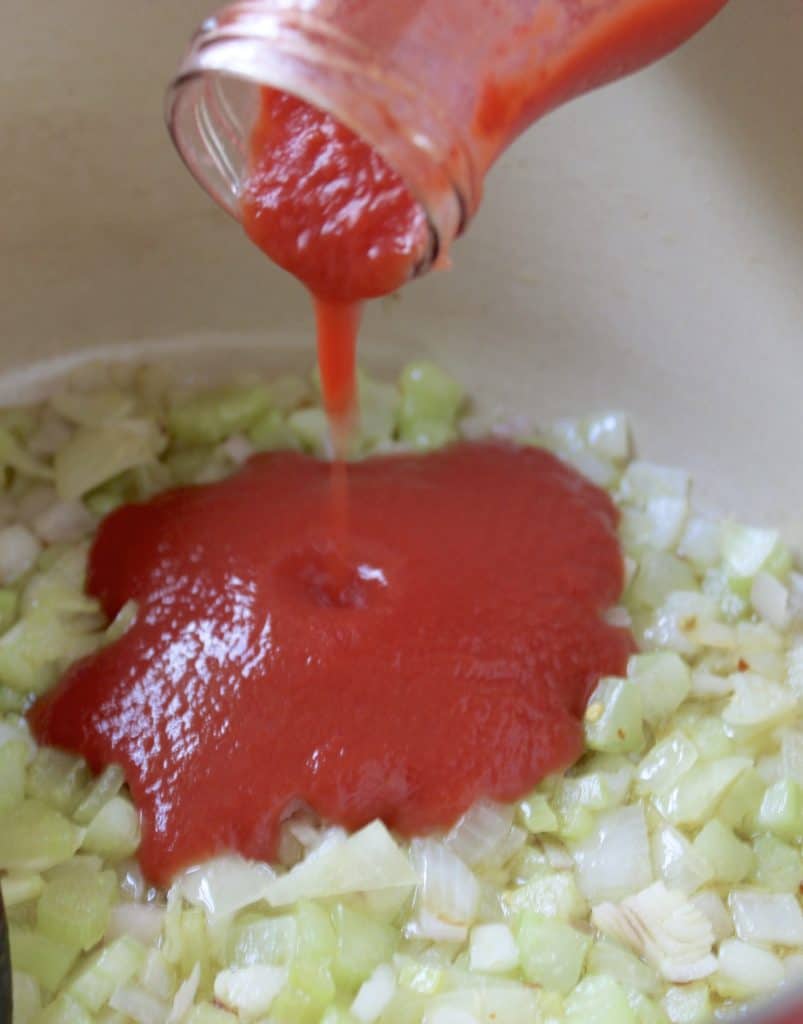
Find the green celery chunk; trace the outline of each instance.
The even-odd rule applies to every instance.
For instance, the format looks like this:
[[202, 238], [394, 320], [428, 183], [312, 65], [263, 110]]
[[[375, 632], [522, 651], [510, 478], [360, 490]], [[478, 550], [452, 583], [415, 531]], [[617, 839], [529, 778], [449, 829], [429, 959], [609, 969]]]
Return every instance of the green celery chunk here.
[[607, 677], [600, 680], [589, 700], [584, 717], [584, 726], [587, 746], [594, 750], [610, 753], [627, 753], [639, 750], [644, 742], [642, 722], [643, 711], [641, 695], [636, 685], [629, 680], [612, 677]]
[[764, 795], [758, 812], [757, 823], [759, 829], [769, 831], [783, 840], [798, 842], [803, 834], [803, 787], [792, 779], [782, 779], [771, 786]]
[[51, 805], [64, 814], [69, 815], [74, 811], [90, 778], [89, 770], [84, 760], [63, 751], [48, 747], [41, 747], [37, 751], [28, 771], [27, 788], [28, 795], [32, 798]]
[[6, 741], [0, 748], [0, 815], [4, 814], [22, 802], [24, 795], [28, 748], [24, 740], [13, 740]]
[[17, 619], [19, 604], [19, 596], [17, 592], [10, 588], [0, 588], [0, 633], [4, 632], [12, 626]]
[[97, 873], [89, 871], [70, 872], [66, 877], [47, 882], [37, 904], [37, 928], [50, 938], [65, 944], [76, 944], [83, 950], [89, 950], [101, 940], [107, 928], [117, 883], [115, 874], [108, 870]]
[[138, 847], [140, 835], [138, 814], [129, 800], [119, 795], [113, 797], [105, 803], [87, 828], [81, 848], [87, 852], [97, 854], [111, 861], [116, 862], [132, 855]]
[[52, 993], [56, 991], [77, 959], [79, 952], [77, 945], [66, 946], [32, 929], [12, 922], [9, 927], [9, 938], [11, 953], [11, 959], [15, 969], [23, 971], [35, 979], [43, 988]]
[[89, 825], [107, 803], [118, 794], [124, 782], [123, 769], [118, 765], [109, 765], [92, 782], [75, 809], [72, 814], [73, 820], [80, 825]]
[[363, 981], [367, 979], [378, 965], [390, 960], [396, 949], [399, 938], [398, 930], [389, 925], [380, 923], [341, 904], [335, 906], [331, 914], [337, 937], [337, 947], [332, 968], [333, 976], [337, 984], [348, 990], [356, 990]]
[[631, 1007], [625, 991], [615, 980], [607, 976], [590, 976], [582, 980], [566, 1000], [565, 1007], [565, 1024], [638, 1024], [638, 1018]]
[[93, 1019], [82, 1006], [69, 996], [62, 994], [56, 1000], [43, 1010], [41, 1014], [36, 1018], [36, 1024], [94, 1024]]
[[520, 919], [516, 937], [519, 950], [522, 970], [528, 982], [566, 995], [573, 990], [579, 981], [591, 943], [591, 938], [564, 922], [525, 910]]
[[230, 388], [207, 392], [187, 399], [174, 405], [168, 416], [168, 425], [171, 435], [180, 442], [191, 444], [217, 444], [233, 434], [246, 431], [266, 413], [272, 404], [269, 390], [261, 385], [247, 388]]
[[712, 868], [717, 881], [726, 884], [736, 884], [748, 876], [753, 866], [753, 852], [748, 844], [738, 839], [732, 830], [717, 819], [712, 819], [702, 829], [694, 840], [693, 846], [702, 855]]
[[753, 842], [754, 858], [753, 878], [757, 884], [773, 892], [797, 892], [803, 881], [803, 859], [799, 850], [772, 835], [760, 835]]
[[77, 850], [83, 837], [83, 831], [50, 807], [35, 800], [26, 800], [0, 821], [0, 868], [7, 870], [43, 871], [70, 858]]
[[117, 987], [127, 984], [141, 968], [145, 958], [145, 948], [132, 937], [123, 936], [102, 947], [89, 961], [83, 964], [72, 978], [67, 988], [67, 993], [92, 1013], [97, 1013], [108, 1000]]

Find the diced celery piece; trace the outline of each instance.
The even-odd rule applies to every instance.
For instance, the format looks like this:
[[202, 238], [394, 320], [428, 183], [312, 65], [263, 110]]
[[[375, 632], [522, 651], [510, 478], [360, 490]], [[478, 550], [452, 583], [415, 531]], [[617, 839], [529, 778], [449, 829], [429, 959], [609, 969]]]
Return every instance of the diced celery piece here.
[[634, 655], [628, 662], [628, 678], [637, 686], [641, 696], [643, 716], [651, 724], [655, 725], [671, 716], [688, 696], [691, 689], [691, 676], [688, 666], [680, 656], [672, 651]]
[[177, 449], [168, 455], [166, 462], [175, 483], [179, 485], [188, 485], [196, 482], [214, 457], [214, 449], [207, 447], [194, 447], [189, 449]]
[[42, 871], [66, 860], [76, 852], [83, 837], [83, 830], [74, 825], [59, 813], [48, 806], [33, 800], [25, 800], [0, 822], [0, 869], [12, 870]]
[[296, 437], [288, 425], [284, 415], [277, 409], [272, 409], [265, 413], [250, 426], [247, 436], [257, 451], [264, 451], [296, 447]]
[[274, 916], [252, 915], [245, 915], [234, 923], [228, 938], [228, 961], [236, 966], [248, 966], [254, 964], [262, 964], [283, 965], [289, 962], [295, 954], [297, 933], [297, 922], [295, 916], [285, 915]]
[[27, 782], [27, 794], [34, 799], [50, 804], [63, 813], [69, 815], [74, 810], [89, 779], [89, 770], [84, 760], [71, 754], [49, 747], [41, 747], [37, 751], [28, 771]]
[[291, 1021], [295, 1024], [318, 1024], [321, 1016], [335, 998], [336, 987], [327, 964], [319, 961], [297, 961], [291, 969], [288, 983], [276, 998], [271, 1007], [271, 1015], [279, 1021]]
[[22, 971], [13, 970], [12, 975], [13, 1010], [13, 1024], [32, 1024], [41, 1008], [41, 996], [38, 983], [32, 976]]
[[324, 1014], [321, 1020], [320, 1024], [357, 1024], [356, 1018], [351, 1015], [346, 1009], [335, 1007], [330, 1007]]
[[583, 966], [591, 944], [590, 936], [585, 935], [565, 922], [548, 918], [525, 910], [519, 921], [517, 936], [522, 972], [529, 982], [567, 995], [577, 984], [583, 971]]
[[44, 884], [42, 877], [37, 873], [21, 872], [7, 873], [0, 881], [0, 887], [4, 904], [7, 909], [37, 898], [43, 890]]
[[140, 835], [138, 815], [130, 800], [118, 795], [106, 802], [86, 829], [86, 834], [82, 844], [82, 849], [88, 852], [97, 854], [111, 861], [115, 862], [132, 855], [138, 847]]
[[756, 882], [763, 888], [776, 892], [797, 892], [803, 880], [803, 862], [800, 851], [772, 835], [761, 835], [754, 840], [753, 847], [755, 857], [753, 875]]
[[46, 1007], [36, 1020], [36, 1024], [94, 1024], [93, 1018], [89, 1015], [83, 1007], [65, 994], [59, 996], [56, 1000]]
[[106, 945], [81, 966], [71, 980], [65, 991], [92, 1013], [96, 1013], [108, 1001], [115, 989], [128, 983], [140, 969], [145, 959], [145, 949], [139, 942], [128, 936], [123, 936]]
[[183, 1024], [237, 1024], [238, 1018], [236, 1014], [233, 1014], [210, 1003], [202, 1003], [194, 1006], [190, 1011]]
[[106, 930], [117, 884], [116, 876], [110, 871], [95, 872], [84, 871], [72, 873], [67, 877], [48, 882], [37, 904], [37, 928], [49, 937], [65, 944], [76, 944], [85, 951], [99, 942]]
[[590, 976], [581, 981], [565, 1001], [565, 1024], [638, 1024], [638, 1019], [628, 1000], [626, 991], [612, 978], [605, 976]]
[[557, 834], [560, 839], [568, 843], [580, 841], [589, 835], [594, 827], [595, 814], [589, 809], [577, 803], [573, 804], [563, 804], [558, 808], [559, 822]]
[[717, 881], [726, 884], [738, 883], [748, 876], [753, 866], [753, 852], [748, 844], [738, 839], [731, 829], [715, 818], [708, 822], [698, 834], [693, 843], [694, 848], [702, 855], [711, 866]]
[[337, 950], [337, 939], [334, 927], [329, 916], [323, 908], [317, 904], [309, 901], [298, 903], [295, 914], [297, 930], [296, 955], [297, 960], [316, 961], [329, 961], [334, 958]]
[[630, 1007], [635, 1013], [638, 1024], [669, 1024], [668, 1018], [662, 1007], [642, 993], [634, 990], [627, 990], [627, 996]]
[[0, 684], [0, 713], [9, 713], [7, 712], [22, 713], [25, 709], [27, 695], [16, 691], [10, 687]]
[[592, 418], [586, 423], [586, 432], [589, 444], [595, 452], [605, 458], [616, 460], [626, 460], [629, 454], [631, 446], [629, 421], [625, 413], [619, 412], [608, 412]]
[[665, 793], [672, 789], [682, 777], [698, 761], [698, 752], [693, 743], [680, 732], [673, 732], [653, 747], [649, 751], [638, 767], [637, 777], [640, 791], [650, 793]]
[[630, 607], [638, 608], [642, 607], [654, 609], [661, 606], [670, 593], [679, 590], [692, 590], [696, 588], [697, 582], [694, 572], [688, 564], [667, 551], [647, 550], [639, 558], [637, 571], [625, 595], [625, 603]]
[[546, 797], [536, 792], [518, 804], [518, 816], [525, 828], [532, 834], [555, 832], [558, 827], [558, 820]]
[[681, 986], [670, 987], [664, 998], [664, 1006], [671, 1024], [707, 1024], [711, 1016], [711, 1006], [709, 990], [707, 985], [700, 983]]
[[718, 760], [732, 755], [738, 752], [738, 746], [728, 734], [721, 716], [703, 715], [698, 717], [685, 719], [680, 725], [695, 745], [700, 754], [701, 760], [708, 761]]
[[589, 700], [584, 717], [586, 743], [591, 749], [611, 753], [629, 753], [637, 750], [643, 745], [644, 739], [642, 724], [642, 700], [639, 690], [633, 682], [615, 677], [607, 677], [600, 680]]
[[23, 801], [25, 787], [26, 767], [28, 756], [28, 746], [22, 739], [7, 741], [0, 746], [0, 815], [4, 814]]
[[439, 991], [444, 982], [445, 974], [443, 969], [435, 965], [419, 962], [410, 962], [403, 965], [399, 972], [399, 985], [403, 988], [422, 995], [432, 995]]
[[26, 449], [9, 431], [0, 425], [0, 467], [11, 467], [24, 477], [28, 477], [38, 480], [52, 480], [52, 471], [48, 467], [31, 456]]
[[168, 416], [168, 427], [173, 437], [181, 442], [191, 444], [217, 444], [233, 434], [246, 431], [266, 413], [272, 404], [269, 389], [261, 386], [246, 388], [230, 388], [207, 392], [187, 399], [174, 405]]
[[417, 442], [422, 433], [430, 433], [433, 426], [440, 424], [447, 429], [453, 427], [464, 398], [463, 390], [458, 383], [433, 364], [423, 361], [410, 363], [403, 371], [400, 379], [401, 403], [399, 418], [401, 439]]
[[8, 588], [0, 588], [0, 633], [5, 632], [16, 621], [19, 605], [19, 598], [18, 594], [15, 590]]
[[296, 440], [305, 451], [316, 453], [324, 451], [327, 446], [329, 431], [328, 421], [324, 410], [320, 408], [304, 408], [291, 413], [287, 421], [289, 427]]
[[765, 793], [760, 806], [757, 818], [758, 829], [769, 831], [783, 840], [792, 841], [799, 841], [803, 835], [803, 787], [791, 779], [782, 779], [771, 786]]
[[729, 788], [743, 771], [751, 767], [750, 759], [743, 757], [732, 757], [710, 762], [698, 762], [684, 775], [673, 789], [655, 798], [654, 802], [659, 811], [674, 825], [701, 825], [710, 818]]
[[336, 983], [348, 990], [356, 990], [362, 982], [368, 978], [379, 964], [390, 960], [398, 944], [399, 934], [396, 928], [378, 922], [341, 904], [336, 905], [332, 912], [332, 920], [335, 928], [337, 945], [332, 970]]
[[779, 531], [749, 527], [727, 522], [721, 526], [721, 551], [724, 564], [729, 573], [736, 577], [748, 578], [753, 576], [764, 567], [779, 542]]
[[655, 971], [636, 955], [617, 943], [606, 938], [601, 938], [593, 944], [587, 958], [586, 971], [589, 975], [609, 975], [628, 990], [634, 990], [649, 995], [655, 995], [661, 991], [662, 984]]
[[391, 385], [375, 379], [358, 370], [359, 406], [359, 429], [360, 445], [363, 450], [369, 450], [382, 443], [391, 440], [396, 431], [400, 411], [401, 397], [397, 388]]
[[739, 834], [749, 838], [753, 833], [757, 816], [766, 788], [766, 784], [760, 774], [752, 767], [741, 774], [729, 789], [717, 809], [717, 816]]
[[23, 694], [41, 694], [54, 683], [57, 673], [57, 644], [60, 639], [53, 616], [40, 614], [23, 617], [0, 637], [0, 683]]
[[513, 913], [528, 911], [552, 918], [572, 919], [583, 916], [587, 909], [586, 903], [580, 891], [573, 873], [565, 872], [535, 876], [524, 885], [506, 892], [502, 897], [505, 904]]
[[16, 970], [20, 970], [30, 975], [45, 989], [52, 993], [56, 991], [78, 957], [79, 951], [77, 945], [65, 946], [32, 929], [11, 922], [9, 929], [9, 938], [12, 962]]
[[403, 440], [413, 445], [415, 449], [421, 452], [435, 451], [457, 439], [457, 429], [450, 423], [438, 420], [418, 420], [410, 423], [403, 436]]
[[72, 814], [73, 820], [80, 825], [89, 825], [109, 800], [117, 795], [124, 782], [123, 769], [118, 765], [109, 765], [93, 781]]

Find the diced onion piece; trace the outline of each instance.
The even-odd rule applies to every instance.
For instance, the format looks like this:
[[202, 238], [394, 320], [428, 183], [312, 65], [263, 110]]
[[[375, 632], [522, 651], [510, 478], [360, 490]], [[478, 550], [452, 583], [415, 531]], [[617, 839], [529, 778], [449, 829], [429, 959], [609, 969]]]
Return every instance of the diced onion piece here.
[[514, 969], [519, 964], [519, 953], [515, 938], [507, 925], [494, 923], [473, 926], [470, 936], [469, 958], [471, 970], [492, 973], [505, 973]]
[[199, 986], [201, 973], [200, 965], [197, 961], [190, 974], [177, 990], [173, 999], [170, 1012], [165, 1024], [181, 1024], [193, 1005]]
[[628, 662], [628, 676], [637, 686], [641, 695], [644, 718], [651, 724], [659, 723], [672, 715], [688, 696], [691, 689], [691, 678], [688, 666], [679, 655], [673, 652], [657, 652], [645, 654], [635, 655]]
[[763, 797], [758, 813], [757, 825], [761, 828], [771, 832], [780, 838], [790, 841], [798, 841], [803, 833], [803, 788], [792, 779], [783, 779], [768, 788]]
[[803, 947], [803, 913], [795, 896], [788, 893], [766, 893], [746, 890], [731, 893], [730, 904], [737, 936], [745, 942], [792, 947]]
[[468, 936], [468, 926], [463, 924], [457, 924], [444, 920], [425, 908], [422, 908], [415, 919], [408, 923], [405, 929], [405, 933], [408, 938], [419, 938], [437, 943], [452, 944], [462, 944]]
[[47, 544], [72, 543], [90, 535], [94, 528], [95, 522], [91, 514], [84, 504], [77, 500], [56, 502], [33, 519], [33, 527], [37, 535]]
[[382, 964], [377, 967], [369, 978], [362, 984], [350, 1008], [350, 1014], [363, 1024], [374, 1024], [379, 1018], [392, 1000], [396, 990], [396, 978], [392, 967], [388, 964]]
[[3, 586], [16, 582], [34, 566], [41, 550], [40, 542], [32, 532], [25, 525], [17, 524], [0, 528], [0, 582]]
[[374, 822], [348, 838], [325, 849], [321, 848], [285, 875], [275, 879], [266, 887], [264, 896], [273, 906], [284, 906], [300, 900], [320, 898], [355, 892], [367, 892], [386, 889], [413, 888], [419, 880], [409, 861], [381, 823]]
[[626, 894], [647, 887], [653, 879], [649, 843], [644, 812], [641, 805], [629, 805], [600, 815], [594, 830], [584, 841], [575, 845], [572, 851], [577, 867], [579, 884], [584, 896], [593, 903], [619, 899]]
[[648, 793], [665, 793], [673, 789], [684, 775], [694, 766], [698, 759], [698, 752], [694, 744], [682, 732], [674, 732], [654, 746], [647, 754], [638, 767], [637, 777], [640, 791]]
[[727, 522], [721, 526], [721, 554], [727, 570], [736, 577], [748, 578], [755, 576], [766, 563], [779, 541], [779, 534], [777, 530], [760, 529]]
[[683, 776], [675, 787], [655, 798], [656, 807], [673, 825], [701, 825], [710, 818], [722, 798], [742, 773], [752, 765], [749, 757], [725, 757], [715, 761], [698, 763]]
[[599, 455], [606, 459], [619, 460], [626, 460], [630, 452], [631, 446], [629, 422], [626, 414], [619, 412], [609, 412], [596, 417], [590, 420], [587, 425], [588, 444]]
[[681, 470], [664, 467], [642, 460], [632, 460], [622, 477], [620, 488], [622, 500], [643, 503], [658, 497], [687, 498], [689, 490], [690, 482], [688, 474]]
[[274, 1000], [287, 981], [287, 972], [285, 968], [265, 965], [253, 965], [245, 967], [225, 969], [217, 974], [214, 983], [215, 998], [224, 1006], [236, 1012], [246, 1020], [253, 1020], [268, 1012]]
[[566, 1000], [565, 1009], [565, 1024], [638, 1024], [638, 1019], [630, 1005], [624, 988], [613, 979], [607, 976], [591, 976], [583, 979]]
[[203, 906], [209, 919], [228, 917], [245, 907], [262, 900], [270, 884], [276, 877], [275, 872], [265, 864], [248, 861], [241, 857], [233, 855], [218, 857], [184, 873], [177, 883], [184, 899], [196, 906]]
[[54, 461], [57, 491], [62, 499], [67, 500], [78, 498], [124, 471], [154, 460], [162, 450], [164, 442], [160, 431], [153, 421], [130, 419], [91, 428], [79, 428], [70, 440], [56, 454]]
[[803, 786], [803, 731], [790, 729], [784, 732], [781, 741], [782, 775]]
[[668, 887], [678, 889], [689, 894], [694, 892], [712, 879], [714, 873], [712, 867], [681, 832], [671, 826], [667, 825], [655, 830], [652, 836], [653, 861], [662, 878]]
[[692, 563], [699, 571], [711, 568], [718, 563], [720, 555], [720, 525], [714, 521], [697, 517], [689, 519], [677, 549], [678, 555]]
[[480, 889], [477, 879], [465, 863], [443, 844], [431, 839], [415, 839], [410, 846], [412, 863], [417, 874], [422, 880], [420, 895], [424, 907], [443, 920], [458, 925], [469, 925], [475, 919], [479, 905]]
[[661, 991], [663, 984], [654, 968], [647, 964], [639, 957], [619, 943], [602, 936], [592, 946], [586, 966], [586, 973], [593, 975], [609, 975], [626, 988], [652, 996], [657, 994]]
[[505, 843], [510, 833], [513, 823], [514, 811], [512, 807], [507, 807], [487, 801], [479, 801], [465, 813], [447, 835], [444, 841], [445, 845], [466, 864], [471, 867], [481, 864], [488, 865], [498, 863], [498, 854], [505, 849]]
[[754, 857], [750, 846], [738, 839], [730, 828], [716, 818], [709, 821], [698, 834], [694, 841], [694, 849], [703, 859], [704, 863], [708, 864], [717, 882], [728, 884], [735, 884], [746, 878], [752, 869]]
[[723, 996], [743, 999], [771, 992], [777, 989], [784, 982], [784, 971], [783, 962], [774, 954], [760, 947], [743, 942], [737, 939], [728, 939], [720, 944], [716, 973], [713, 982], [718, 992]]
[[711, 1007], [709, 989], [707, 985], [700, 983], [669, 988], [663, 1000], [664, 1008], [671, 1024], [708, 1024], [711, 1017]]
[[722, 717], [726, 724], [752, 734], [794, 717], [796, 709], [796, 702], [793, 694], [788, 687], [767, 680], [752, 672], [742, 672], [733, 677], [734, 692], [733, 696], [723, 712]]
[[714, 943], [714, 934], [710, 923], [696, 907], [679, 891], [668, 890], [663, 882], [658, 882], [618, 903], [604, 903], [592, 909], [592, 921], [601, 931], [625, 943], [637, 953], [644, 956], [669, 982], [685, 983], [701, 979], [713, 973], [717, 965], [711, 951]]
[[458, 1007], [438, 1006], [426, 1012], [421, 1024], [481, 1024], [478, 1018], [469, 1012]]
[[733, 923], [730, 915], [721, 896], [714, 889], [705, 889], [694, 896], [690, 902], [710, 921], [714, 933], [715, 941], [719, 942], [726, 938], [731, 937], [734, 933]]
[[137, 1024], [163, 1024], [167, 1015], [168, 1010], [166, 1005], [143, 989], [137, 986], [124, 985], [117, 988], [112, 995], [109, 1001], [110, 1008], [118, 1011]]

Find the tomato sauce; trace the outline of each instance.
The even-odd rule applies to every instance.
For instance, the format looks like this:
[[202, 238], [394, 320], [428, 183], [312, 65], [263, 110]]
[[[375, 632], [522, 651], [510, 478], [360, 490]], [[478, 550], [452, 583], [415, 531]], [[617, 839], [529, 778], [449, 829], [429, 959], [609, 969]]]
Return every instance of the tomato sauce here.
[[102, 524], [91, 551], [88, 588], [111, 617], [132, 597], [139, 605], [135, 623], [119, 641], [79, 663], [29, 713], [36, 739], [81, 754], [95, 771], [110, 763], [121, 763], [144, 824], [140, 861], [149, 880], [166, 885], [178, 870], [226, 849], [269, 861], [275, 855], [281, 820], [303, 803], [327, 820], [354, 829], [378, 817], [407, 836], [449, 825], [480, 796], [509, 801], [525, 794], [541, 777], [569, 766], [582, 750], [581, 715], [598, 676], [622, 672], [633, 644], [628, 632], [606, 624], [601, 613], [619, 598], [624, 573], [616, 535], [617, 514], [610, 498], [546, 451], [494, 443], [459, 444], [434, 454], [379, 457], [349, 465], [349, 558], [339, 566], [331, 535], [329, 464], [294, 453], [264, 453], [225, 482], [169, 492], [113, 512]]

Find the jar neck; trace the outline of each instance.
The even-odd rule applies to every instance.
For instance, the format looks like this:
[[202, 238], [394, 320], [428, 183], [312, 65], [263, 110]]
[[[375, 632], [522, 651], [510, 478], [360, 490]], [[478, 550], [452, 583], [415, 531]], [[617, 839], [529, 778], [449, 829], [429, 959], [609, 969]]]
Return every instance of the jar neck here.
[[329, 114], [369, 144], [399, 175], [427, 215], [431, 238], [429, 254], [415, 272], [421, 274], [434, 264], [447, 264], [450, 245], [472, 219], [481, 199], [482, 179], [472, 159], [471, 147], [437, 105], [433, 97], [403, 75], [398, 69], [377, 60], [365, 45], [348, 36], [316, 14], [293, 7], [280, 0], [245, 0], [228, 5], [206, 21], [195, 35], [168, 92], [166, 114], [172, 139], [193, 176], [220, 205], [239, 220], [242, 188], [249, 170], [249, 141], [259, 102], [259, 87], [266, 86], [290, 93]]

